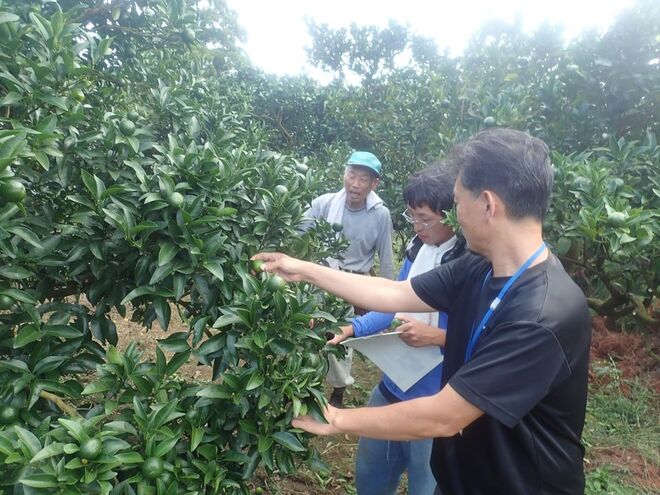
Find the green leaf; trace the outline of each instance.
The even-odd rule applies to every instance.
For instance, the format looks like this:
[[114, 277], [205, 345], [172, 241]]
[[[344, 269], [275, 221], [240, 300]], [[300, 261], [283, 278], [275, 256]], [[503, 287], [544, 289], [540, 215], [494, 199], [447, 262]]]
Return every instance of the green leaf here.
[[29, 453], [31, 458], [33, 457], [41, 450], [42, 446], [38, 438], [34, 434], [20, 426], [16, 425], [14, 428], [17, 435], [22, 445], [26, 448]]
[[239, 316], [232, 314], [226, 314], [221, 316], [216, 320], [212, 326], [214, 328], [219, 328], [241, 322], [241, 318]]
[[77, 442], [83, 441], [86, 437], [83, 426], [79, 420], [74, 420], [63, 418], [58, 418], [58, 422], [62, 425]]
[[[164, 441], [158, 444], [155, 449], [154, 454], [157, 457], [163, 457], [173, 449], [180, 440], [180, 437], [175, 437]], [[190, 449], [193, 450], [195, 449]]]
[[16, 359], [13, 359], [4, 361], [0, 360], [0, 368], [7, 368], [12, 370], [12, 371], [25, 373], [29, 373], [29, 369], [27, 364], [23, 361]]
[[13, 233], [38, 249], [43, 249], [39, 239], [34, 232], [29, 229], [25, 227], [19, 226], [12, 226], [6, 228], [7, 231]]
[[194, 452], [201, 442], [203, 438], [204, 434], [204, 429], [199, 427], [193, 427], [191, 432], [190, 449], [191, 452]]
[[245, 388], [246, 391], [249, 391], [255, 389], [259, 387], [264, 383], [264, 379], [262, 375], [261, 376], [258, 372], [254, 372], [256, 373], [253, 373]]
[[63, 443], [54, 443], [46, 446], [37, 453], [30, 461], [31, 464], [33, 464], [56, 455], [62, 454], [64, 445]]
[[13, 299], [27, 304], [31, 304], [33, 305], [38, 303], [31, 295], [24, 291], [19, 289], [11, 288], [0, 290], [0, 294], [9, 296]]
[[0, 12], [0, 24], [6, 23], [9, 22], [14, 22], [20, 20], [20, 17], [14, 14], [7, 12]]
[[17, 349], [36, 341], [43, 337], [42, 333], [36, 325], [32, 324], [28, 324], [21, 327], [14, 339], [13, 347]]
[[221, 261], [215, 260], [208, 260], [203, 263], [203, 266], [213, 275], [220, 281], [224, 281], [224, 273]]
[[269, 450], [273, 444], [273, 438], [268, 436], [259, 436], [258, 441], [258, 451], [263, 454], [265, 452]]
[[166, 369], [166, 375], [173, 375], [183, 364], [187, 363], [191, 353], [189, 350], [184, 352], [179, 352], [174, 355], [167, 364]]
[[124, 305], [136, 298], [146, 295], [150, 295], [155, 293], [155, 289], [151, 287], [139, 287], [131, 291], [119, 304]]
[[0, 276], [10, 279], [18, 280], [28, 278], [33, 276], [33, 272], [30, 271], [18, 266], [5, 265], [5, 266], [0, 267]]
[[224, 385], [220, 384], [211, 384], [199, 390], [196, 394], [196, 396], [214, 399], [227, 399], [231, 397], [231, 391], [228, 391]]
[[48, 373], [60, 367], [63, 363], [69, 359], [69, 356], [48, 356], [40, 360], [34, 367], [32, 372], [36, 375], [40, 375]]
[[168, 329], [170, 321], [171, 313], [171, 309], [167, 299], [160, 297], [155, 297], [153, 303], [159, 324], [164, 331]]
[[123, 465], [138, 464], [144, 463], [144, 459], [140, 453], [136, 452], [127, 452], [115, 454], [115, 459]]
[[86, 395], [100, 393], [105, 392], [114, 388], [115, 384], [114, 380], [110, 379], [100, 380], [91, 382], [87, 384], [81, 394]]
[[177, 332], [164, 339], [158, 341], [158, 345], [163, 351], [168, 352], [185, 352], [190, 350], [190, 347], [187, 341], [188, 337], [188, 332]]
[[123, 361], [122, 356], [115, 346], [109, 345], [106, 354], [106, 359], [108, 363], [117, 364], [115, 365], [123, 366]]
[[36, 488], [54, 488], [58, 487], [58, 482], [56, 477], [48, 474], [42, 473], [36, 473], [38, 474], [33, 474], [20, 479], [19, 478], [19, 483], [29, 487]]
[[66, 112], [69, 110], [66, 101], [66, 99], [55, 95], [49, 94], [41, 94], [36, 97], [40, 100], [46, 103], [56, 107]]
[[110, 431], [118, 433], [124, 433], [137, 436], [137, 432], [135, 428], [132, 424], [125, 421], [113, 421], [105, 424], [104, 426], [104, 430]]
[[296, 452], [302, 452], [306, 450], [300, 442], [292, 433], [285, 431], [281, 431], [273, 434], [273, 439], [289, 450]]
[[163, 266], [169, 262], [175, 257], [178, 252], [179, 248], [172, 242], [168, 241], [162, 245], [159, 251], [158, 260], [158, 265]]
[[45, 325], [42, 329], [44, 335], [51, 336], [60, 337], [66, 339], [72, 339], [84, 337], [81, 331], [71, 326], [65, 325]]
[[175, 265], [171, 262], [162, 266], [158, 266], [154, 271], [149, 281], [149, 285], [154, 285], [172, 273], [175, 269]]

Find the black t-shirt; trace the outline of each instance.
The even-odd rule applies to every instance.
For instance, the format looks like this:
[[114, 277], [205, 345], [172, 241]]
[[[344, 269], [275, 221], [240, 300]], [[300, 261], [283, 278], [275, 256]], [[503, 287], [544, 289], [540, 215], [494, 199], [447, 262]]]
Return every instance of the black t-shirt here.
[[580, 440], [584, 421], [587, 393], [590, 319], [584, 295], [566, 273], [552, 253], [547, 260], [526, 270], [511, 288], [487, 324], [468, 363], [463, 362], [473, 323], [477, 326], [488, 307], [508, 278], [492, 278], [481, 288], [491, 264], [481, 256], [469, 255], [412, 279], [412, 287], [419, 297], [437, 310], [449, 312], [449, 322], [443, 367], [442, 385], [449, 383], [463, 398], [483, 411], [484, 415], [453, 437], [435, 439], [431, 463], [433, 472], [444, 495], [482, 494], [487, 495], [580, 494], [584, 492], [583, 458], [584, 450]]

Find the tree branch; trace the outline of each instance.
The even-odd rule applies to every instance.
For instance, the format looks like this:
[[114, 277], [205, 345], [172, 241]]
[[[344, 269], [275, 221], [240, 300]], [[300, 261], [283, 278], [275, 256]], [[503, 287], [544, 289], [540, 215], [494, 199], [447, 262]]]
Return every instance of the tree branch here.
[[71, 417], [81, 417], [76, 408], [66, 403], [63, 399], [56, 395], [46, 391], [42, 391], [38, 394], [42, 398], [54, 402], [59, 408], [63, 412], [67, 415]]

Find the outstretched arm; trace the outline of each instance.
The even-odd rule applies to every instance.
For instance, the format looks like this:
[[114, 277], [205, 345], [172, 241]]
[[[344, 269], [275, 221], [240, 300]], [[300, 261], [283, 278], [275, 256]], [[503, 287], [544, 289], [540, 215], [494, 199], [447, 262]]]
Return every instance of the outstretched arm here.
[[279, 274], [288, 281], [304, 281], [312, 284], [343, 299], [351, 304], [371, 310], [384, 312], [401, 311], [420, 312], [435, 311], [430, 307], [415, 294], [409, 281], [403, 281], [399, 282], [377, 277], [371, 277], [348, 273], [296, 259], [280, 253], [264, 253], [256, 254], [252, 259], [265, 261], [262, 270]]
[[438, 393], [432, 396], [400, 402], [381, 407], [366, 407], [354, 409], [337, 409], [329, 405], [325, 414], [327, 424], [321, 423], [308, 416], [293, 419], [293, 426], [318, 435], [330, 435], [346, 433], [372, 438], [399, 441], [453, 436], [484, 414], [482, 411], [461, 397], [451, 386], [447, 385]]

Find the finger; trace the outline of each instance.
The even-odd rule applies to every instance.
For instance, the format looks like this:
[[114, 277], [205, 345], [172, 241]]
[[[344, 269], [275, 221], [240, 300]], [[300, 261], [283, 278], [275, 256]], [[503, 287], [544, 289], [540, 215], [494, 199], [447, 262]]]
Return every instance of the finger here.
[[302, 429], [310, 433], [318, 435], [330, 435], [338, 433], [334, 427], [329, 424], [319, 422], [313, 418], [309, 416], [301, 416], [292, 420], [292, 425], [293, 427]]
[[404, 333], [408, 332], [414, 328], [414, 326], [410, 323], [405, 323], [396, 328], [396, 330], [401, 332]]
[[337, 334], [337, 335], [326, 343], [333, 345], [337, 345], [344, 341], [348, 336], [344, 334]]
[[277, 252], [260, 252], [251, 257], [251, 260], [260, 260], [266, 262], [262, 266], [264, 271], [268, 271], [267, 267], [269, 263], [275, 262], [280, 260], [285, 256], [281, 253]]

